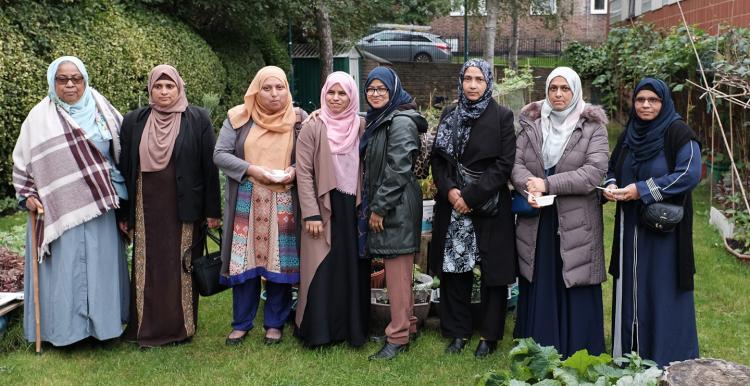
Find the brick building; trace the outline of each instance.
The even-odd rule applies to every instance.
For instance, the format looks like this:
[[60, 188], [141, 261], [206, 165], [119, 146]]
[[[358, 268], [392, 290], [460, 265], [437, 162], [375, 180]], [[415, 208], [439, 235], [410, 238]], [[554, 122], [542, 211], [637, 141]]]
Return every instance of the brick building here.
[[[541, 7], [524, 7], [518, 24], [519, 32], [519, 51], [532, 51], [532, 45], [536, 46], [537, 51], [552, 52], [564, 49], [565, 42], [576, 41], [591, 43], [603, 42], [606, 38], [609, 22], [607, 12], [608, 0], [549, 0], [548, 5]], [[461, 52], [463, 48], [464, 24], [463, 0], [453, 0], [453, 9], [449, 16], [437, 18], [431, 22], [431, 32], [442, 36], [454, 45], [454, 51]], [[496, 46], [496, 53], [506, 53], [511, 35], [511, 20], [508, 11], [503, 8], [498, 19]], [[482, 50], [482, 34], [484, 27], [484, 16], [468, 16], [470, 49], [474, 52]], [[480, 15], [486, 14], [480, 9]]]
[[[718, 25], [723, 24], [746, 28], [750, 27], [750, 1], [746, 0], [682, 0], [681, 5], [688, 24], [695, 25], [711, 34], [716, 34]], [[676, 0], [610, 0], [610, 16], [612, 25], [625, 22], [632, 19], [639, 21], [652, 23], [661, 28], [665, 28], [683, 24]]]

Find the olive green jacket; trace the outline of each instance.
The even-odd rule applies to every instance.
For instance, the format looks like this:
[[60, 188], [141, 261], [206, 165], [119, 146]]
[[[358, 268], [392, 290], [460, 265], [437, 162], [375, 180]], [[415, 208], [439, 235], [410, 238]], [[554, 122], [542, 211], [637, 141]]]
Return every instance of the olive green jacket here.
[[427, 120], [414, 110], [395, 111], [380, 124], [373, 132], [365, 153], [365, 170], [364, 181], [366, 185], [369, 210], [383, 216], [384, 231], [376, 233], [369, 230], [367, 240], [367, 250], [371, 256], [388, 257], [419, 252], [420, 243], [422, 208], [420, 187], [416, 178], [412, 173], [413, 161], [420, 150], [419, 132], [426, 132]]

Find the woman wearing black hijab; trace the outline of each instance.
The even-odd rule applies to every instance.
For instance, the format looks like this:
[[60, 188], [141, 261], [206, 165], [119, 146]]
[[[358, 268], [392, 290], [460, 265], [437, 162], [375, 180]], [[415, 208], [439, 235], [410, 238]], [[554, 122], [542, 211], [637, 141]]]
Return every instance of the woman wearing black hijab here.
[[[498, 105], [492, 97], [492, 78], [491, 65], [480, 59], [472, 59], [464, 64], [459, 76], [459, 100], [457, 105], [450, 107], [442, 114], [431, 159], [432, 172], [437, 189], [430, 267], [441, 279], [441, 328], [443, 336], [452, 339], [446, 349], [446, 353], [459, 353], [467, 343], [472, 334], [472, 317], [470, 307], [474, 266], [482, 266], [481, 291], [480, 341], [475, 352], [477, 358], [485, 357], [496, 350], [498, 340], [502, 338], [504, 327], [508, 285], [515, 280], [515, 244], [513, 215], [510, 210], [510, 196], [507, 184], [514, 164], [516, 142], [512, 111]], [[475, 183], [462, 185], [458, 173], [459, 166], [481, 175]], [[495, 214], [481, 213], [482, 204], [498, 195]]]
[[[693, 294], [693, 277], [695, 270], [692, 242], [692, 205], [691, 192], [699, 182], [701, 173], [700, 146], [695, 134], [676, 112], [669, 88], [663, 81], [646, 77], [635, 87], [629, 122], [611, 157], [604, 196], [608, 200], [617, 202], [614, 239], [610, 272], [616, 280], [613, 297], [613, 356], [619, 357], [632, 351], [638, 352], [641, 357], [651, 359], [663, 367], [674, 361], [697, 358], [699, 354]], [[655, 231], [640, 224], [641, 210], [648, 204], [663, 202], [684, 206], [683, 219], [672, 232]]]

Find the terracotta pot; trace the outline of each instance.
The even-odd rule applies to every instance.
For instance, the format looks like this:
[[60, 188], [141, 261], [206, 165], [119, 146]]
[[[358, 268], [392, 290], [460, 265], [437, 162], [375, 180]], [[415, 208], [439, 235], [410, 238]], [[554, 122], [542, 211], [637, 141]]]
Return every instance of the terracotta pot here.
[[743, 262], [747, 264], [750, 264], [750, 255], [744, 254], [741, 253], [735, 250], [730, 246], [728, 242], [728, 238], [724, 238], [724, 244], [727, 251], [733, 255], [738, 259]]
[[382, 261], [374, 260], [371, 263], [371, 265], [374, 270], [371, 274], [371, 288], [385, 288], [385, 273], [384, 264]]

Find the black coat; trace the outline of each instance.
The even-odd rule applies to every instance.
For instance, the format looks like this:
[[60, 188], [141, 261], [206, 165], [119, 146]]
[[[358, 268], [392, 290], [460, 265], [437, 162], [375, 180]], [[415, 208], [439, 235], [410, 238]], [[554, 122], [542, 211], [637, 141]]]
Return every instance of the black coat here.
[[[483, 173], [479, 183], [468, 187], [462, 191], [462, 196], [469, 207], [473, 208], [484, 202], [496, 192], [500, 190], [499, 213], [495, 216], [487, 217], [473, 216], [472, 221], [475, 229], [482, 268], [483, 279], [490, 286], [503, 285], [514, 283], [516, 275], [515, 230], [508, 185], [515, 158], [515, 136], [513, 113], [492, 100], [485, 110], [472, 127], [470, 137], [460, 162], [469, 169]], [[430, 268], [434, 275], [442, 273], [444, 245], [452, 208], [447, 198], [448, 191], [457, 186], [455, 164], [447, 155], [437, 150], [432, 153], [431, 161], [432, 173], [437, 189], [433, 223], [433, 234], [430, 253]], [[449, 108], [441, 115], [441, 119], [454, 108]]]
[[[194, 222], [208, 218], [221, 218], [220, 188], [217, 169], [213, 162], [213, 154], [215, 139], [213, 128], [207, 110], [190, 105], [182, 115], [180, 131], [175, 141], [172, 157], [176, 169], [177, 205], [179, 220], [183, 222]], [[126, 181], [129, 200], [125, 213], [130, 229], [135, 225], [135, 206], [132, 201], [136, 196], [136, 183], [140, 168], [139, 146], [146, 121], [151, 111], [151, 107], [143, 107], [126, 114], [122, 124], [120, 138], [122, 148], [119, 168]]]

